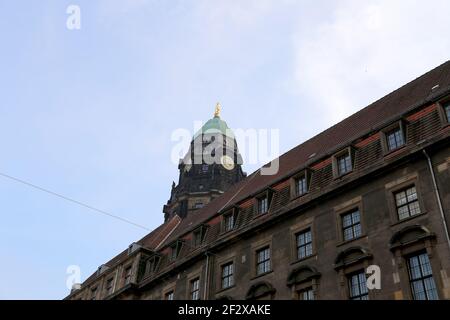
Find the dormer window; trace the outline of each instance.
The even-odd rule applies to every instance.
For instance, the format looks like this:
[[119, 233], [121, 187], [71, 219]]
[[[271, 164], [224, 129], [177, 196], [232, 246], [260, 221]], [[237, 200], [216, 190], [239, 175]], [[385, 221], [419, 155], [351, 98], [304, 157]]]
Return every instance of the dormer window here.
[[309, 168], [305, 168], [307, 169], [304, 169], [300, 172], [292, 176], [292, 177], [290, 181], [290, 195], [292, 199], [298, 197], [302, 196], [308, 193], [309, 192], [309, 188], [311, 177], [311, 171]]
[[448, 102], [446, 102], [443, 106], [446, 118], [447, 123], [450, 123], [450, 101]]
[[226, 232], [233, 230], [235, 225], [235, 215], [233, 211], [232, 211], [223, 215], [223, 231]]
[[403, 121], [398, 121], [393, 124], [381, 130], [382, 140], [382, 145], [384, 153], [387, 154], [391, 152], [400, 148], [406, 144], [406, 139]]
[[295, 192], [296, 196], [299, 196], [304, 194], [307, 193], [308, 189], [307, 184], [307, 179], [305, 175], [304, 175], [295, 179]]
[[179, 254], [181, 250], [182, 244], [182, 242], [178, 240], [173, 244], [170, 247], [170, 252], [169, 259], [171, 262], [175, 261], [178, 257]]
[[257, 210], [258, 214], [264, 214], [268, 212], [268, 196], [266, 195], [257, 199]]
[[198, 247], [202, 245], [203, 243], [206, 232], [206, 226], [201, 226], [193, 232], [193, 244], [192, 242], [193, 247]]
[[352, 170], [351, 157], [349, 153], [342, 155], [337, 158], [338, 169], [338, 173], [339, 175], [343, 175], [351, 171]]
[[259, 215], [263, 215], [269, 212], [271, 202], [272, 194], [272, 189], [269, 188], [257, 195], [255, 197], [256, 215], [259, 216]]
[[159, 264], [160, 258], [160, 256], [156, 254], [155, 254], [147, 260], [146, 267], [146, 274], [151, 274], [155, 272], [156, 272], [157, 269]]
[[339, 177], [345, 175], [349, 173], [353, 170], [353, 155], [352, 148], [349, 147], [333, 156], [333, 169], [334, 175], [335, 177]]
[[386, 142], [388, 151], [392, 151], [399, 148], [405, 144], [404, 140], [404, 136], [401, 127], [397, 127], [387, 132], [386, 133]]

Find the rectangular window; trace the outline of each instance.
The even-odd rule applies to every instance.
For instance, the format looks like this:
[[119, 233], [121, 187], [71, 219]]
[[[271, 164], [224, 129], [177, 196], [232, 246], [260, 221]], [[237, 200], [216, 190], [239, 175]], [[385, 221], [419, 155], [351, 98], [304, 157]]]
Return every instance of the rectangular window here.
[[153, 272], [155, 268], [154, 263], [154, 259], [149, 259], [147, 262], [146, 269], [146, 273], [148, 274]]
[[131, 275], [132, 267], [130, 266], [125, 269], [124, 280], [125, 285], [129, 284], [131, 281]]
[[106, 294], [107, 296], [113, 293], [113, 283], [114, 279], [113, 278], [109, 278], [106, 283]]
[[367, 280], [366, 281], [366, 276], [364, 270], [357, 273], [353, 274], [348, 277], [349, 293], [349, 298], [352, 300], [369, 300], [368, 291], [366, 284]]
[[411, 290], [413, 295], [413, 300], [438, 300], [437, 289], [433, 278], [432, 271], [428, 255], [426, 253], [422, 253], [417, 255], [413, 256], [408, 259], [408, 267]]
[[257, 275], [260, 275], [268, 272], [271, 271], [270, 251], [270, 247], [266, 247], [266, 248], [261, 249], [256, 252], [256, 271]]
[[296, 235], [297, 253], [297, 259], [302, 259], [304, 258], [312, 255], [312, 236], [311, 229], [309, 229], [299, 233]]
[[165, 296], [165, 300], [174, 300], [174, 291], [170, 291], [166, 293]]
[[195, 279], [190, 281], [190, 299], [193, 300], [199, 300], [200, 298], [199, 291], [200, 293], [200, 282], [199, 278], [197, 278]]
[[176, 260], [178, 256], [179, 252], [181, 248], [181, 244], [177, 243], [174, 243], [170, 248], [170, 253], [169, 260], [172, 262]]
[[341, 216], [342, 221], [343, 237], [344, 241], [348, 241], [359, 237], [362, 235], [361, 221], [360, 217], [360, 213], [358, 209], [357, 210], [347, 213]]
[[306, 176], [301, 176], [295, 180], [295, 195], [298, 196], [302, 195], [308, 192], [307, 184], [307, 180]]
[[299, 296], [298, 296], [300, 300], [315, 300], [314, 297], [314, 293], [312, 288], [310, 287], [303, 290], [299, 291]]
[[221, 278], [222, 288], [225, 289], [233, 286], [234, 284], [234, 265], [231, 261], [230, 263], [223, 265], [222, 268]]
[[396, 149], [404, 145], [404, 139], [402, 130], [398, 126], [398, 128], [392, 130], [386, 133], [387, 146], [389, 151], [395, 150]]
[[446, 115], [447, 122], [450, 122], [450, 102], [447, 102], [444, 106], [445, 115]]
[[234, 229], [234, 214], [231, 213], [229, 214], [224, 215], [224, 230], [225, 232], [230, 231]]
[[267, 196], [265, 196], [263, 197], [258, 199], [258, 214], [262, 214], [267, 213], [268, 209], [268, 200]]
[[337, 172], [339, 176], [343, 175], [351, 171], [352, 171], [352, 163], [350, 154], [348, 152], [343, 155], [337, 157]]
[[396, 207], [399, 221], [421, 213], [420, 207], [417, 194], [416, 188], [417, 187], [413, 186], [397, 192], [395, 194]]
[[203, 241], [203, 231], [201, 230], [197, 230], [199, 231], [195, 231], [193, 237], [194, 237], [193, 241], [194, 247], [197, 247], [201, 245]]

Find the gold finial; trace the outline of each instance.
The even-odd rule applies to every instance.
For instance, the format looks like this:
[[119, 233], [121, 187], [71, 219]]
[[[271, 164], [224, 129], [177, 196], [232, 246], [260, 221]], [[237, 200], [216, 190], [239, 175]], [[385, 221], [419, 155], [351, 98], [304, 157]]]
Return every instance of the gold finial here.
[[221, 106], [219, 102], [218, 101], [215, 108], [214, 117], [220, 117]]

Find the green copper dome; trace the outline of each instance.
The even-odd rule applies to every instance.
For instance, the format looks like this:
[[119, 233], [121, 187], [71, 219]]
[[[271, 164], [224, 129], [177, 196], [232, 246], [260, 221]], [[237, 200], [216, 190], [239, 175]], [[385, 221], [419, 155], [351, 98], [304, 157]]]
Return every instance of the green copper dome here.
[[215, 108], [214, 117], [206, 122], [198, 132], [194, 135], [193, 140], [195, 140], [199, 135], [204, 134], [220, 134], [224, 135], [229, 138], [235, 139], [234, 133], [231, 130], [227, 125], [225, 121], [221, 120], [220, 116], [221, 106], [219, 102], [218, 101]]
[[222, 120], [219, 116], [216, 116], [206, 122], [198, 132], [194, 135], [194, 139], [198, 137], [201, 134], [215, 134], [219, 133], [227, 136], [234, 139], [234, 135], [231, 129], [227, 126], [226, 122]]

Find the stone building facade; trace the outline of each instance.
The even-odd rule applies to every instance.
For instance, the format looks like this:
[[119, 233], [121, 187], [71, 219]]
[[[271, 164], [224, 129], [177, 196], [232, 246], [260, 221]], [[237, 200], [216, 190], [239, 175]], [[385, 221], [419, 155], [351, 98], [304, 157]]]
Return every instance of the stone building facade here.
[[[359, 299], [450, 299], [450, 245], [448, 225], [450, 220], [450, 61], [407, 84], [318, 135], [280, 156], [278, 173], [269, 177], [257, 171], [227, 187], [226, 191], [205, 206], [183, 216], [176, 214], [167, 216], [162, 225], [102, 266], [65, 299]], [[372, 265], [380, 268], [380, 288], [368, 289], [367, 283]]]

